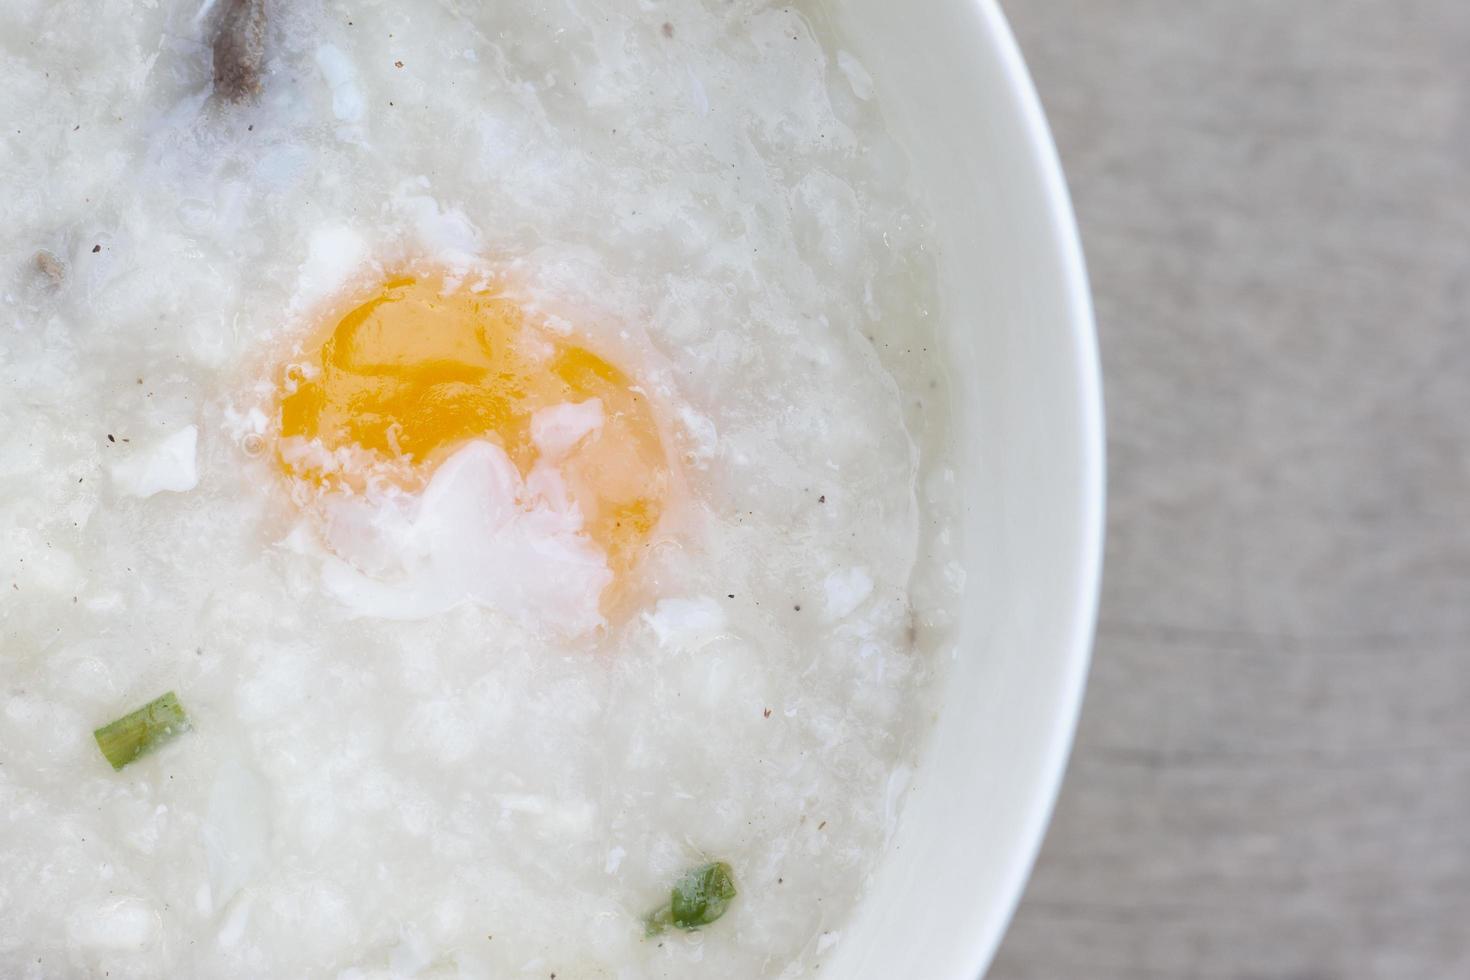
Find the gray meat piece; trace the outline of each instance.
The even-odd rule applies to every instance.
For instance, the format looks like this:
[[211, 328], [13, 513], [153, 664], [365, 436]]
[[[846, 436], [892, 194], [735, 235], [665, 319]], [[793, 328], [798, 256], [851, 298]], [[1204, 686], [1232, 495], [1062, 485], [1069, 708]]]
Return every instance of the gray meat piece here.
[[265, 0], [225, 0], [225, 6], [213, 43], [214, 91], [223, 98], [238, 103], [254, 99], [261, 91], [261, 77], [265, 51]]

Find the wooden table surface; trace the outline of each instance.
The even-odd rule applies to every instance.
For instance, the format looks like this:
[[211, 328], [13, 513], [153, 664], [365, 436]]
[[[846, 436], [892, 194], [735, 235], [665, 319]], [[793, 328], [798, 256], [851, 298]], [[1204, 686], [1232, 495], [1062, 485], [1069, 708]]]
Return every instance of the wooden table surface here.
[[1470, 978], [1470, 3], [1453, 0], [1014, 0], [1007, 6], [1055, 130], [1076, 203], [1094, 284], [1106, 378], [1111, 498], [1101, 624], [1080, 736], [1053, 825], [1020, 911], [990, 975], [996, 980]]

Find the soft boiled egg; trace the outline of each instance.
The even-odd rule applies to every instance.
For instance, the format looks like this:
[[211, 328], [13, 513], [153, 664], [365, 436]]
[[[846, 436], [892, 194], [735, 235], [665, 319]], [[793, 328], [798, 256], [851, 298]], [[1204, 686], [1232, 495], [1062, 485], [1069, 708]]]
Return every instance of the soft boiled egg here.
[[628, 580], [667, 505], [672, 477], [651, 404], [631, 377], [608, 360], [546, 326], [494, 287], [472, 287], [440, 275], [390, 277], [326, 320], [316, 343], [279, 373], [277, 459], [298, 500], [316, 515], [331, 553], [323, 574], [327, 588], [359, 613], [398, 618], [423, 618], [471, 601], [570, 634], [598, 626], [627, 592]]

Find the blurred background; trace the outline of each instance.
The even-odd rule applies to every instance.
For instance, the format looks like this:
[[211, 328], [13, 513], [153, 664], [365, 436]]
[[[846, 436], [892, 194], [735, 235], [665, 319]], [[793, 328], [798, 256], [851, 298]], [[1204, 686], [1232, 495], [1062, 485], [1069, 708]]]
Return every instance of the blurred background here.
[[1074, 197], [1095, 291], [1109, 413], [1110, 513], [1100, 629], [1078, 744], [1037, 870], [991, 974], [992, 980], [1470, 978], [1470, 4], [1455, 0], [1014, 0], [1006, 5], [1054, 128]]

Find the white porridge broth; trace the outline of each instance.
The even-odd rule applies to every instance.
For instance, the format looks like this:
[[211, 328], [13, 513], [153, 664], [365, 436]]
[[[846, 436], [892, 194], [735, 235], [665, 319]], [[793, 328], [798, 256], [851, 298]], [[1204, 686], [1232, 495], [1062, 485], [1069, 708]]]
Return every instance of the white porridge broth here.
[[842, 9], [736, 0], [320, 3], [313, 0], [8, 0], [0, 6], [0, 291], [0, 977], [332, 977], [783, 978], [820, 976], [887, 845], [919, 766], [962, 585], [950, 533], [956, 514], [928, 219], [882, 116], [883, 82], [842, 46]]

